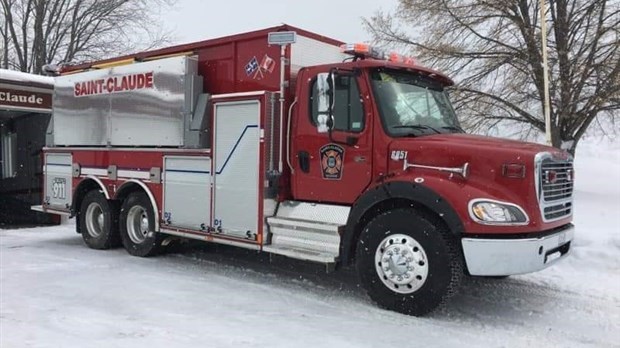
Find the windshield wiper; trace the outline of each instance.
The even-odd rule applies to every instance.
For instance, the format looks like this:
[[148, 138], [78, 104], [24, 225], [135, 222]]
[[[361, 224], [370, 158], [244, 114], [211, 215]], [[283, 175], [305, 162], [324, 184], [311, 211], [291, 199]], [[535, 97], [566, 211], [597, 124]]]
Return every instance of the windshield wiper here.
[[435, 132], [437, 134], [441, 134], [441, 132], [435, 128], [431, 127], [432, 126], [417, 124], [419, 125], [401, 125], [393, 126], [392, 128], [398, 129], [399, 128], [408, 128], [424, 130], [431, 130]]
[[442, 129], [453, 130], [463, 133], [465, 133], [465, 131], [459, 126], [443, 126]]

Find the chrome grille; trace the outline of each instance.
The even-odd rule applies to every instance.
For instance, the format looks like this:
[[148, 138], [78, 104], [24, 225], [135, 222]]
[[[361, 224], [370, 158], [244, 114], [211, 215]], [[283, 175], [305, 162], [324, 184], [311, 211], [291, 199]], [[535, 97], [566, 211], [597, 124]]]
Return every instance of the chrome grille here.
[[543, 198], [545, 202], [549, 202], [561, 200], [572, 197], [573, 187], [573, 164], [569, 161], [559, 161], [548, 158], [543, 160], [540, 173], [541, 178]]
[[570, 214], [572, 209], [572, 204], [571, 202], [567, 202], [562, 204], [549, 206], [544, 208], [544, 214], [546, 219], [551, 220], [552, 220], [563, 217]]
[[536, 175], [536, 179], [539, 203], [543, 217], [545, 222], [556, 220], [572, 214], [572, 202], [574, 171], [572, 160], [559, 159], [553, 158], [549, 153], [544, 153], [537, 155], [536, 164], [537, 168]]

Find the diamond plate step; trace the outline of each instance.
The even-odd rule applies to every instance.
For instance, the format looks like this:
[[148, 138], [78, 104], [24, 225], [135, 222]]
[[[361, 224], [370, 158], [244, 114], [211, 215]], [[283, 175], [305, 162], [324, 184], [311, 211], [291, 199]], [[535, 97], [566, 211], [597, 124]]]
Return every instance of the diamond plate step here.
[[264, 246], [263, 250], [271, 253], [283, 255], [293, 258], [314, 261], [322, 263], [335, 263], [338, 257], [340, 244], [340, 232], [344, 226], [336, 223], [314, 221], [296, 218], [274, 217], [267, 218], [267, 224], [271, 233], [271, 244]]

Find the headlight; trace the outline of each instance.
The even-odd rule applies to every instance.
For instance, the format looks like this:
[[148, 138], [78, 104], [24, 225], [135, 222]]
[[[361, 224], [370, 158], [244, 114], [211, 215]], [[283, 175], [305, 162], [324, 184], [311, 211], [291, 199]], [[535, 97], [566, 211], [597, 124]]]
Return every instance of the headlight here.
[[529, 222], [529, 218], [523, 209], [517, 205], [510, 203], [481, 199], [469, 201], [469, 212], [472, 219], [477, 222], [483, 224], [504, 225], [517, 225], [526, 224]]

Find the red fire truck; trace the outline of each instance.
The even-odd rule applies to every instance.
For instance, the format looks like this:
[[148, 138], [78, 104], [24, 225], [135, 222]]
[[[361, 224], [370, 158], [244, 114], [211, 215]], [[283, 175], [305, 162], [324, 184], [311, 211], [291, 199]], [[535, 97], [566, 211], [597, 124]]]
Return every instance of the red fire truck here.
[[56, 79], [52, 121], [48, 131], [48, 145], [44, 150], [44, 202], [33, 209], [76, 217], [76, 228], [89, 248], [106, 249], [122, 244], [131, 255], [146, 257], [160, 251], [173, 238], [191, 238], [317, 262], [330, 268], [354, 266], [368, 295], [382, 307], [408, 314], [425, 315], [445, 302], [456, 290], [463, 275], [504, 276], [539, 271], [568, 254], [573, 236], [572, 213], [573, 164], [566, 152], [542, 145], [464, 134], [445, 90], [454, 83], [449, 77], [396, 54], [386, 54], [365, 44], [348, 44], [286, 25], [258, 31], [130, 55], [89, 64], [65, 67]]

